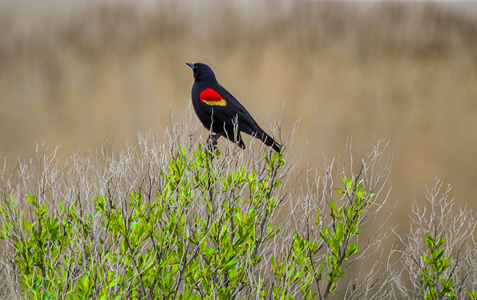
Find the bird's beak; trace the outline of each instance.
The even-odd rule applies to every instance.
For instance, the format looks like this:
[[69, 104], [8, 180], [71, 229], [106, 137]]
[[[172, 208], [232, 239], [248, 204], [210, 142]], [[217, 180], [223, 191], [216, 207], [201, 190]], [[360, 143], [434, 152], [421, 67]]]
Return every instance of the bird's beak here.
[[192, 69], [194, 69], [194, 63], [186, 63], [186, 65], [187, 65]]

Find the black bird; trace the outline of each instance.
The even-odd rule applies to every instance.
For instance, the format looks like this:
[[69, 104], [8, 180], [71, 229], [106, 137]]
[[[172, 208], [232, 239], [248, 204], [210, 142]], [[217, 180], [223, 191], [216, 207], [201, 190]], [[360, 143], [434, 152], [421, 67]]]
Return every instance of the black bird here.
[[259, 126], [247, 110], [224, 88], [217, 82], [215, 75], [211, 68], [207, 65], [202, 63], [185, 63], [193, 69], [194, 82], [191, 93], [193, 106], [198, 117], [204, 127], [216, 134], [212, 136], [215, 141], [218, 137], [223, 136], [235, 143], [243, 149], [246, 147], [241, 136], [241, 132], [251, 135], [263, 141], [265, 145], [270, 146], [277, 152], [281, 152], [281, 145], [279, 144], [263, 130]]

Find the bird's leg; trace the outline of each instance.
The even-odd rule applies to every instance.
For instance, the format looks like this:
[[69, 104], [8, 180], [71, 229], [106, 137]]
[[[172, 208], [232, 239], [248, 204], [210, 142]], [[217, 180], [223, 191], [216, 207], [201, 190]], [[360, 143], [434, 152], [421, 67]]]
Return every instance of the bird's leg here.
[[207, 151], [210, 152], [215, 152], [217, 149], [217, 141], [220, 136], [220, 134], [216, 134], [210, 133], [207, 139]]

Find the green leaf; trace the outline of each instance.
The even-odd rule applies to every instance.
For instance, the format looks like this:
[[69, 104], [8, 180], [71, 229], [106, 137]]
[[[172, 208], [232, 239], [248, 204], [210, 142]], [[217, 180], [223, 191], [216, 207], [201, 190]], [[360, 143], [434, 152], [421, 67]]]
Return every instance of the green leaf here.
[[230, 269], [235, 267], [237, 264], [238, 263], [237, 260], [231, 260], [233, 261], [229, 261], [225, 266], [226, 269]]
[[275, 258], [274, 254], [273, 256], [272, 254], [271, 259], [272, 267], [275, 272], [277, 272], [277, 264]]

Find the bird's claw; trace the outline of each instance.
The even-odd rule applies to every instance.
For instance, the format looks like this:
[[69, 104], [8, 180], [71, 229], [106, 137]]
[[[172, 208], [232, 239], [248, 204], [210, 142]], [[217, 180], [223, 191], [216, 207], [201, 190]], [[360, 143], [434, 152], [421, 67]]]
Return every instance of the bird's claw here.
[[207, 139], [207, 146], [206, 148], [207, 152], [213, 153], [217, 150], [217, 146], [218, 142], [217, 141], [219, 136], [218, 135], [210, 134], [208, 138]]

